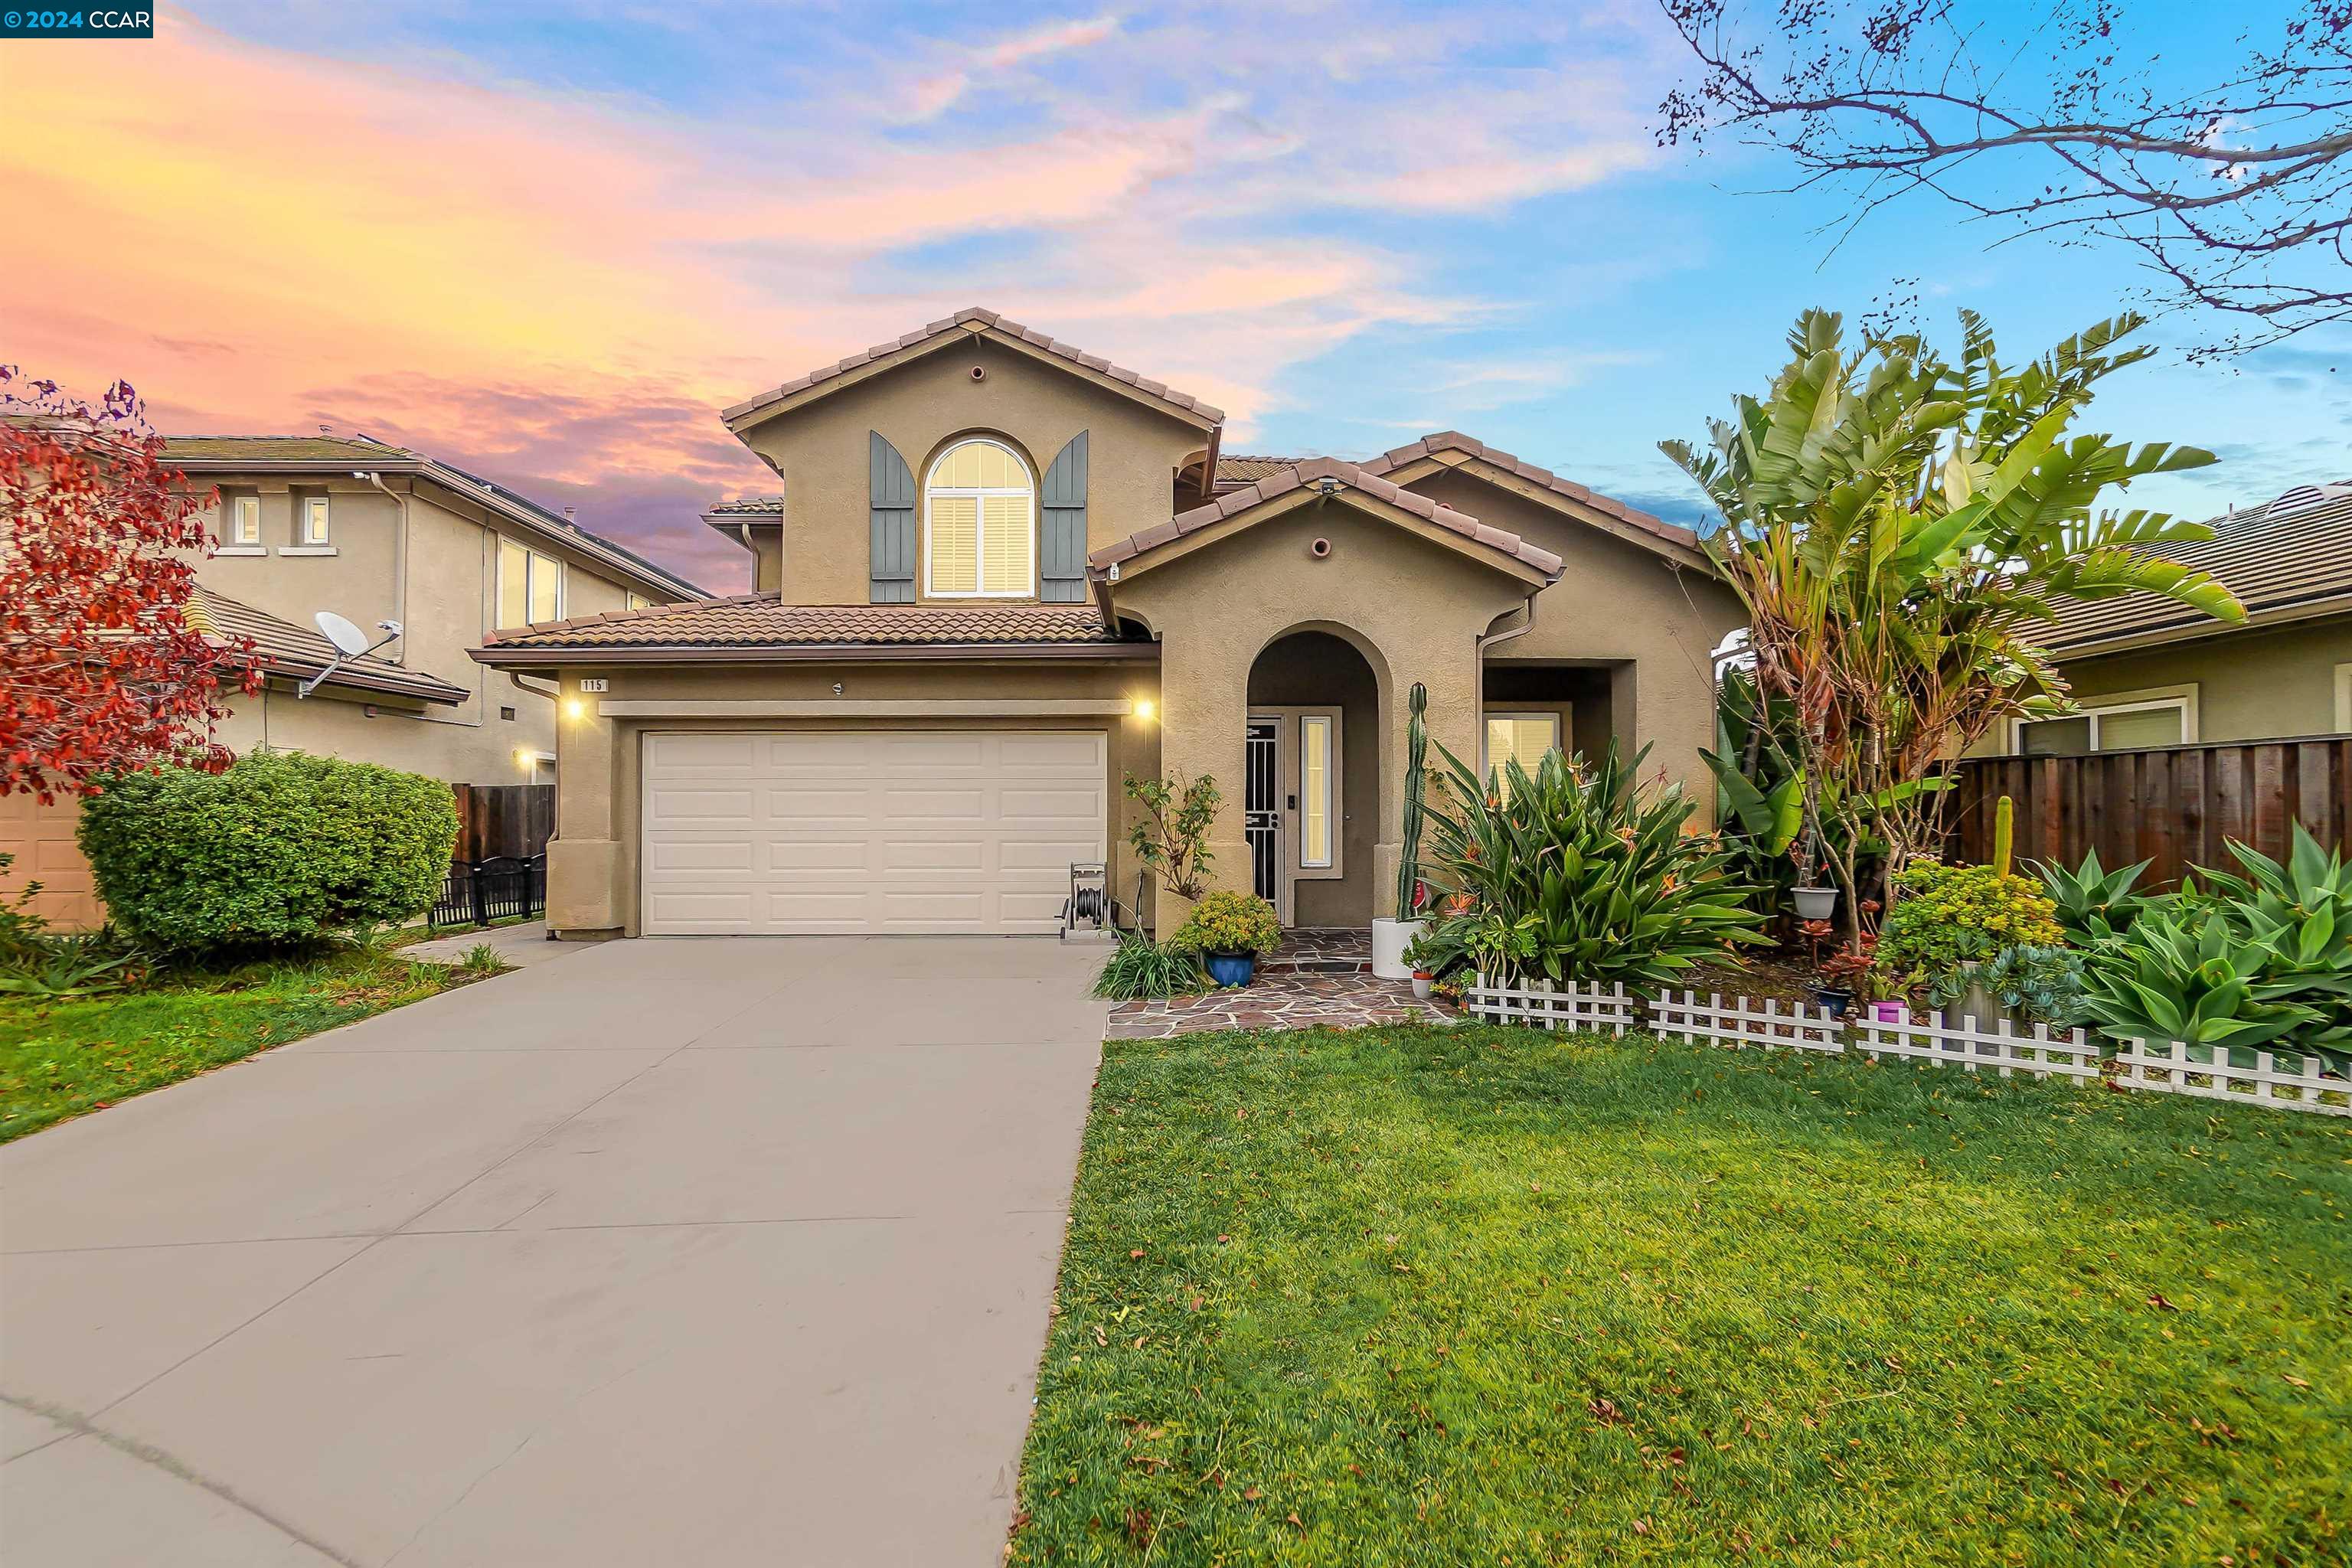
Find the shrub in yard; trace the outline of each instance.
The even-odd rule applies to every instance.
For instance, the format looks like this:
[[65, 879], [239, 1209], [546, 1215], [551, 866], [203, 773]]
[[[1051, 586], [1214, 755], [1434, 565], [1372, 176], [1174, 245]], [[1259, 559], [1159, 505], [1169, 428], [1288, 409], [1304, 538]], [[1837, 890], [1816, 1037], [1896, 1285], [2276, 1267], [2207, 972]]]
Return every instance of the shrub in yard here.
[[1270, 903], [1254, 895], [1227, 890], [1210, 893], [1196, 905], [1186, 921], [1170, 939], [1168, 945], [1179, 952], [1193, 954], [1268, 954], [1279, 944], [1280, 933], [1278, 920]]
[[1093, 989], [1096, 995], [1113, 1000], [1134, 1000], [1185, 994], [1205, 989], [1207, 983], [1198, 953], [1155, 942], [1139, 932], [1120, 934], [1118, 945], [1098, 973]]
[[443, 884], [459, 828], [450, 789], [440, 781], [378, 766], [299, 753], [264, 752], [244, 757], [218, 775], [178, 768], [120, 775], [83, 803], [79, 838], [113, 920], [131, 939], [158, 949], [182, 952], [305, 942], [342, 929], [405, 921], [429, 908]]
[[2032, 880], [1982, 866], [1950, 866], [1925, 859], [1908, 867], [1895, 879], [1902, 896], [1882, 928], [1876, 952], [1880, 967], [1900, 985], [1909, 987], [1943, 979], [1967, 962], [1989, 959], [2005, 948], [2020, 945], [2057, 945], [2064, 940], [2050, 899]]
[[1644, 793], [1635, 781], [1645, 750], [1627, 764], [1612, 746], [1596, 764], [1549, 752], [1532, 774], [1515, 760], [1507, 763], [1493, 792], [1444, 748], [1451, 804], [1426, 808], [1432, 861], [1451, 896], [1440, 901], [1446, 913], [1431, 936], [1433, 954], [1465, 952], [1488, 973], [1587, 984], [1662, 984], [1698, 963], [1725, 961], [1737, 944], [1760, 942], [1761, 917], [1748, 904], [1751, 888], [1732, 878], [1720, 839], [1684, 832], [1696, 805], [1676, 784]]

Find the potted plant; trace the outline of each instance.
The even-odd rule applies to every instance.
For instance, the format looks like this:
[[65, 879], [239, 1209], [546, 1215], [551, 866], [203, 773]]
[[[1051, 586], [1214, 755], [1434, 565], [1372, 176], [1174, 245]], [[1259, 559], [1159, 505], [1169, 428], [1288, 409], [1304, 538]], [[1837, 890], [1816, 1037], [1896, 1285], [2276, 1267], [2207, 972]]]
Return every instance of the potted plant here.
[[1426, 1001], [1430, 998], [1438, 966], [1436, 947], [1426, 930], [1416, 933], [1404, 951], [1402, 960], [1411, 975], [1413, 994], [1416, 1000]]
[[1212, 979], [1221, 987], [1241, 987], [1251, 984], [1257, 957], [1272, 952], [1280, 941], [1280, 927], [1273, 906], [1255, 895], [1227, 890], [1206, 893], [1195, 905], [1189, 918], [1170, 941], [1171, 948], [1201, 955]]
[[1405, 961], [1406, 947], [1420, 935], [1425, 923], [1415, 917], [1422, 891], [1418, 865], [1424, 796], [1427, 693], [1418, 681], [1409, 690], [1406, 767], [1394, 916], [1376, 917], [1372, 922], [1372, 963], [1374, 975], [1390, 980], [1407, 978], [1412, 972]]

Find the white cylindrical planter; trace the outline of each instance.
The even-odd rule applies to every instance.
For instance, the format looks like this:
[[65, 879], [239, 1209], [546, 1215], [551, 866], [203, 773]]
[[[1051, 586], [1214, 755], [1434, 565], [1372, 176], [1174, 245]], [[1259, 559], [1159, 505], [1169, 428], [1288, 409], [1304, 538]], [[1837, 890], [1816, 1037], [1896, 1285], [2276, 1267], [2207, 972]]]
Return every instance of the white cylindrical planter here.
[[1402, 920], [1381, 917], [1372, 921], [1372, 968], [1376, 977], [1395, 980], [1411, 979], [1412, 970], [1402, 958], [1406, 948], [1420, 934], [1425, 922], [1418, 920]]

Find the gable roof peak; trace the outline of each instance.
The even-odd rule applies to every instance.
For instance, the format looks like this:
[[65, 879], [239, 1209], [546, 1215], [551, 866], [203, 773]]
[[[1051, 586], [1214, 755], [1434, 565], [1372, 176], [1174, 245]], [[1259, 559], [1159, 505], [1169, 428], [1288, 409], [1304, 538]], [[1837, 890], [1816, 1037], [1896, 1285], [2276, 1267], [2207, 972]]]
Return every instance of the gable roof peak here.
[[1155, 402], [1188, 422], [1206, 427], [1222, 425], [1224, 412], [1192, 396], [982, 307], [968, 306], [926, 326], [788, 381], [776, 388], [721, 410], [721, 420], [738, 434], [783, 403], [814, 391], [818, 396], [835, 388], [824, 385], [879, 362], [914, 356], [940, 346], [950, 334], [976, 329], [1050, 362], [1060, 361], [1079, 373], [1103, 377], [1147, 401]]

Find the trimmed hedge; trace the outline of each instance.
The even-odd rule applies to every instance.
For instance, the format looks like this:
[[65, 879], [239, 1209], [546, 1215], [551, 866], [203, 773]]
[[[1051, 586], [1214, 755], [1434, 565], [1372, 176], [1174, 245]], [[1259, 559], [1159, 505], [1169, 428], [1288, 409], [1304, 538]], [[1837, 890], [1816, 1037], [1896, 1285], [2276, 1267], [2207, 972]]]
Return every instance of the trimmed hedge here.
[[460, 827], [450, 788], [442, 781], [380, 766], [296, 752], [261, 752], [244, 757], [218, 775], [176, 768], [117, 776], [83, 802], [78, 838], [114, 924], [139, 942], [175, 951], [289, 944], [316, 940], [340, 928], [404, 921], [429, 909], [442, 888]]

